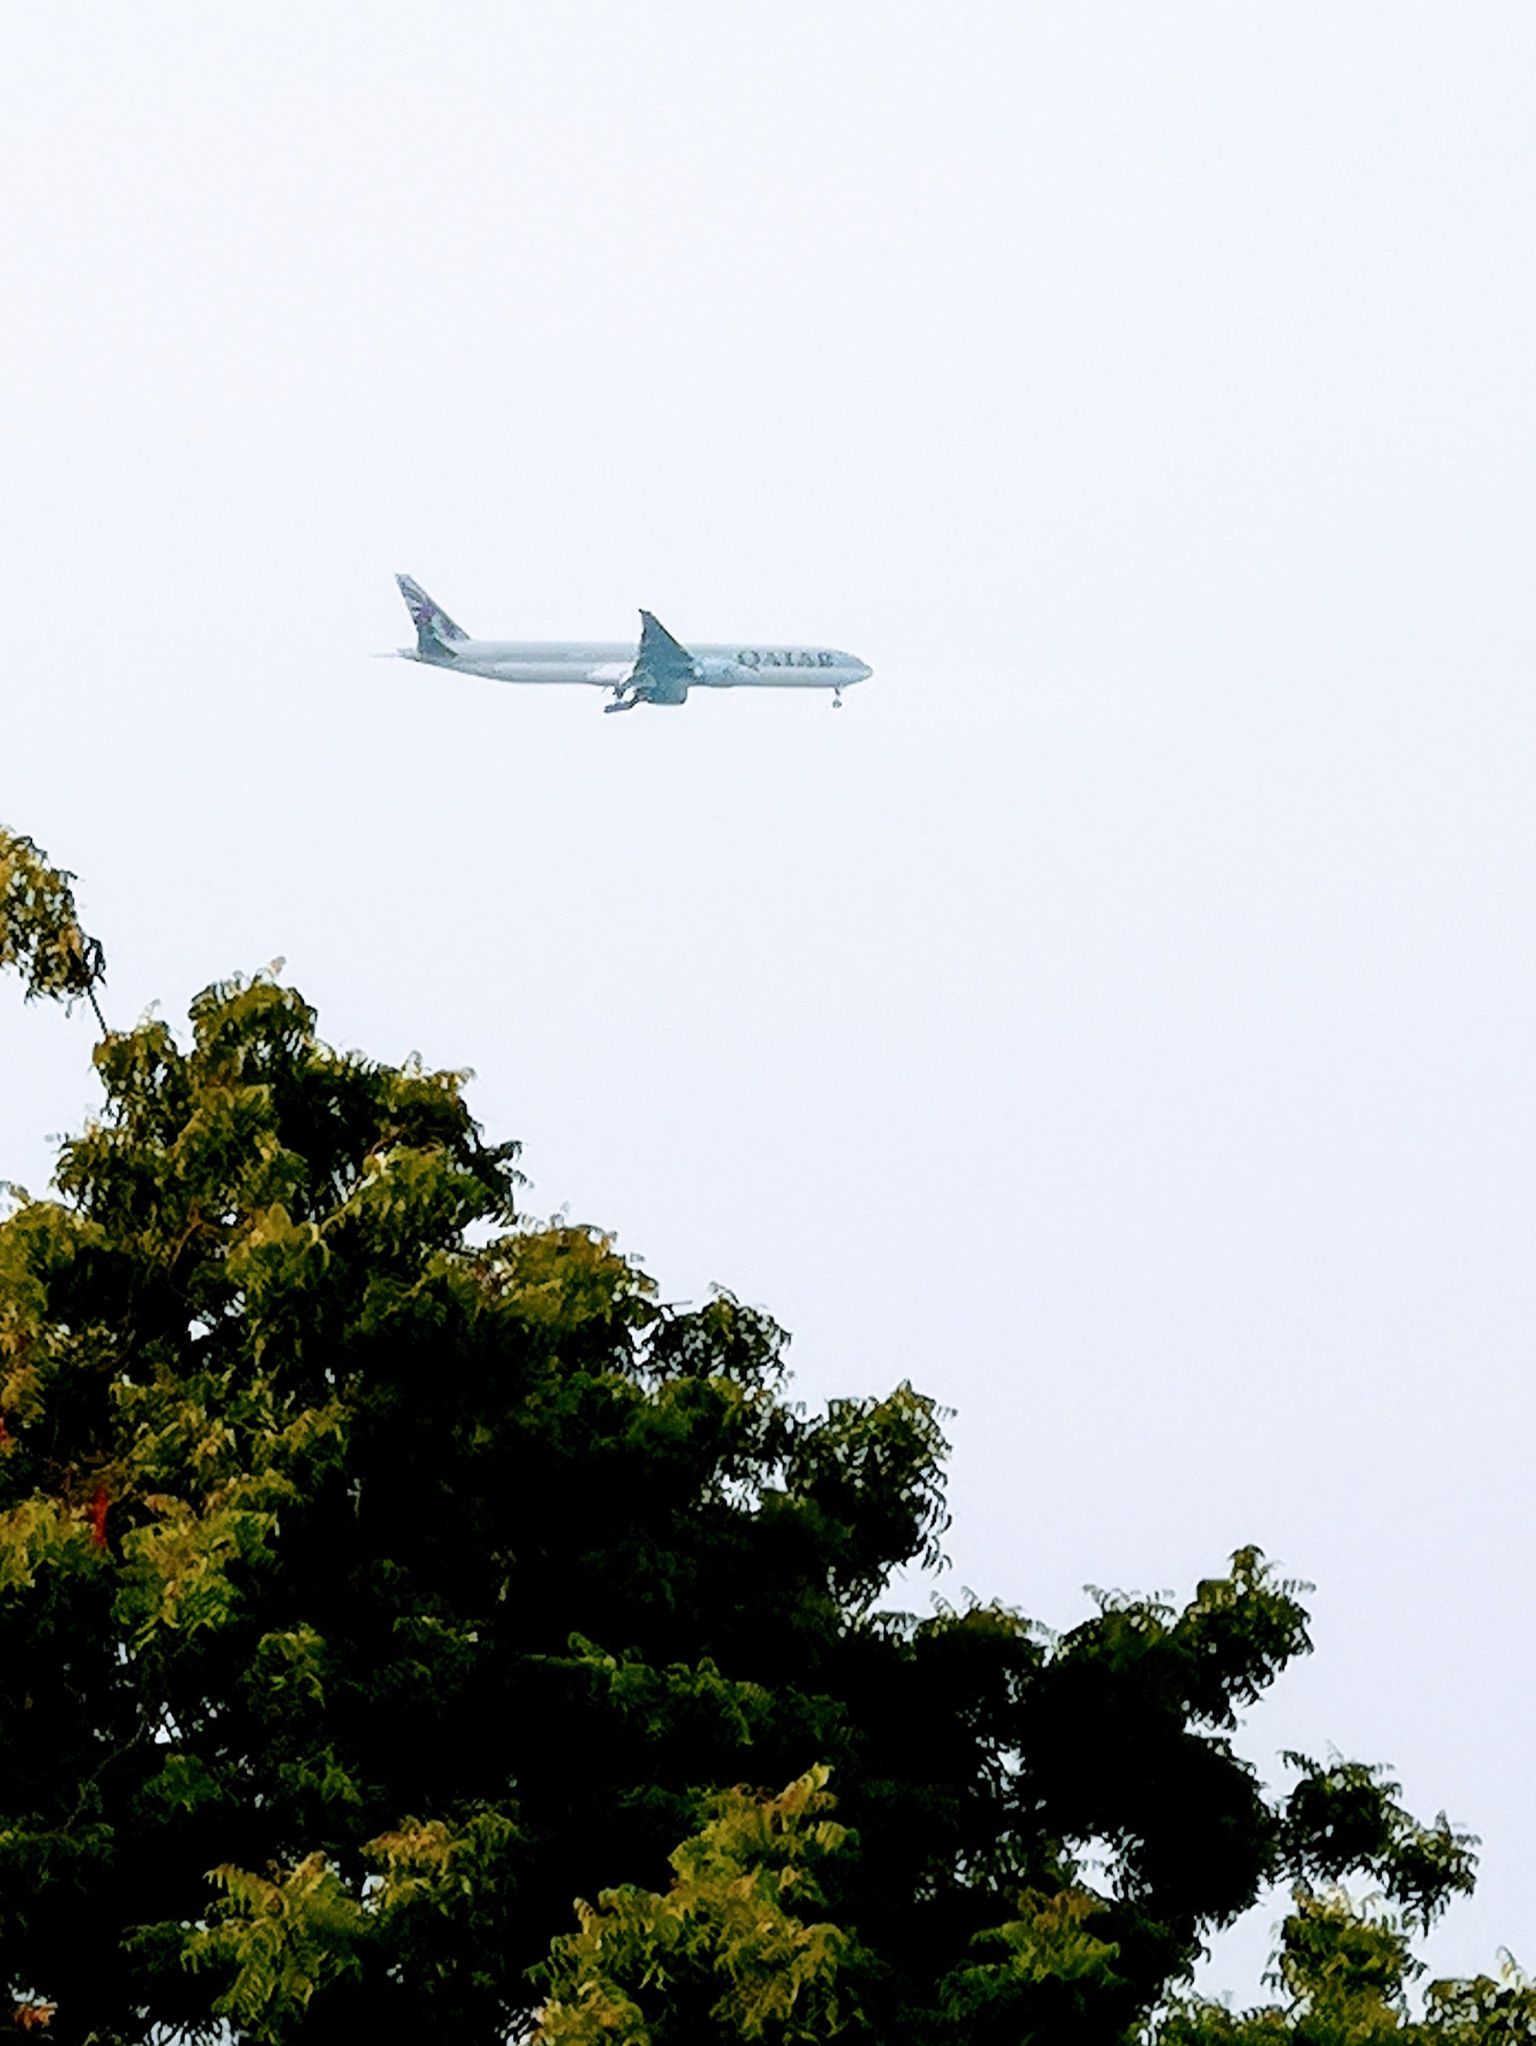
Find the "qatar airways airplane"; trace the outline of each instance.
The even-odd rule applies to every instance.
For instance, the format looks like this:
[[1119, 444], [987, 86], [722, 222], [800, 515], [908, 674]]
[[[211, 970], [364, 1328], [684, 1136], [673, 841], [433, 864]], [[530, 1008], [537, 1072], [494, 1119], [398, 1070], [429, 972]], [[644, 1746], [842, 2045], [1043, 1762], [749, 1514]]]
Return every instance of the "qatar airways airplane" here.
[[609, 689], [614, 699], [603, 706], [606, 713], [630, 710], [641, 704], [678, 705], [686, 701], [690, 688], [803, 688], [831, 690], [833, 708], [841, 708], [841, 690], [870, 676], [871, 667], [852, 655], [830, 648], [755, 644], [682, 646], [650, 612], [641, 609], [642, 628], [637, 651], [616, 643], [490, 641], [469, 637], [409, 575], [395, 577], [416, 628], [417, 646], [398, 649], [400, 657], [508, 683], [529, 684], [577, 683]]

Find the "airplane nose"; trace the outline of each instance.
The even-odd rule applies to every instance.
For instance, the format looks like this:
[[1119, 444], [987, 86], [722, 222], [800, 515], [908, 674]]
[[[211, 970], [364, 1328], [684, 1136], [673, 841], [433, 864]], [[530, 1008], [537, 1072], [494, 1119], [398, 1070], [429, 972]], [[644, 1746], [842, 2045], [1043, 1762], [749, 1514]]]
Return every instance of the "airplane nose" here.
[[852, 673], [851, 680], [856, 681], [861, 681], [870, 677], [873, 671], [869, 665], [860, 660], [855, 659], [852, 663]]

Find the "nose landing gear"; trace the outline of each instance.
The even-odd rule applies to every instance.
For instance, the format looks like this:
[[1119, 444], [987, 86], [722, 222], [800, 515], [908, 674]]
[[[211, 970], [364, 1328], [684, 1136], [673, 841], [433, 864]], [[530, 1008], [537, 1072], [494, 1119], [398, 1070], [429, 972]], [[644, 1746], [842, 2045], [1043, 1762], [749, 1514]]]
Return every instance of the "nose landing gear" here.
[[835, 710], [839, 710], [843, 707], [841, 686], [834, 685], [832, 705], [830, 706]]

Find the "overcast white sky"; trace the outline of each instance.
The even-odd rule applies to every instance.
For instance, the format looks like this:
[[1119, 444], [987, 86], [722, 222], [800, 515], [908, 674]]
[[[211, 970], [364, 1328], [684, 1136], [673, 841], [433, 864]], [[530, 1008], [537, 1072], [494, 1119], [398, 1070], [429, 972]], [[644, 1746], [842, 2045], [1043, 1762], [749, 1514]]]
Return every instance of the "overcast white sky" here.
[[[1315, 1583], [1316, 1648], [1245, 1735], [1266, 1769], [1287, 1743], [1394, 1761], [1412, 1804], [1482, 1831], [1483, 1884], [1432, 1945], [1443, 1972], [1536, 1953], [1533, 1446], [1532, 542], [1536, 540], [1536, 14], [1523, 4], [909, 4], [155, 5], [8, 9], [0, 104], [3, 565], [8, 590], [0, 815], [80, 871], [118, 1020], [282, 953], [336, 1042], [478, 1069], [474, 1099], [491, 1132], [524, 1138], [534, 1207], [614, 1226], [678, 1298], [722, 1280], [787, 1321], [806, 1397], [914, 1380], [954, 1407], [952, 1577], [1061, 1625], [1082, 1615], [1084, 1582], [1183, 1592], [1251, 1540]], [[877, 668], [838, 718], [816, 697], [706, 695], [682, 710], [603, 719], [594, 693], [514, 691], [366, 658], [409, 637], [390, 574], [402, 567], [487, 635], [626, 637], [644, 603], [683, 638], [775, 637], [850, 646]], [[24, 1010], [0, 997], [0, 1173], [32, 1183], [90, 1102], [87, 1020]], [[1264, 1906], [1210, 1972], [1251, 1994], [1275, 1909]]]

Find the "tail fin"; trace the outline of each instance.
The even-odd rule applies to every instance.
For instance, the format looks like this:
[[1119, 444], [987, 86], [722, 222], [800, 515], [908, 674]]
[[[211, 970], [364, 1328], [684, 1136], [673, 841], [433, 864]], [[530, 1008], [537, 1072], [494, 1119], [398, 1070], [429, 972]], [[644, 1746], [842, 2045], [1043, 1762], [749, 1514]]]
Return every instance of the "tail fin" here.
[[397, 574], [396, 581], [416, 628], [419, 654], [426, 658], [451, 652], [453, 642], [466, 640], [468, 636], [427, 594], [409, 575]]

